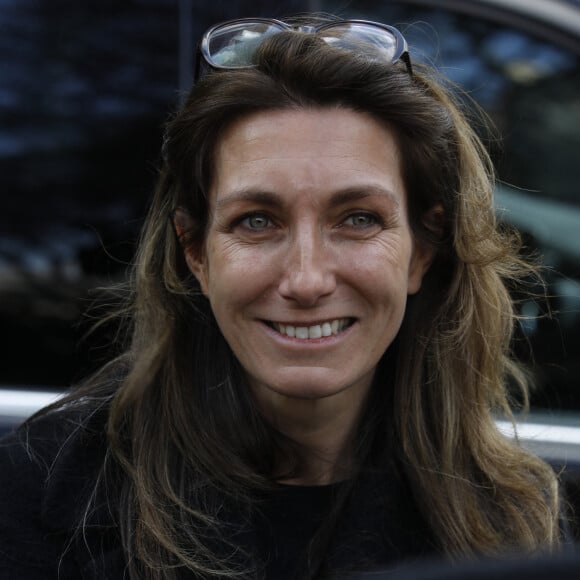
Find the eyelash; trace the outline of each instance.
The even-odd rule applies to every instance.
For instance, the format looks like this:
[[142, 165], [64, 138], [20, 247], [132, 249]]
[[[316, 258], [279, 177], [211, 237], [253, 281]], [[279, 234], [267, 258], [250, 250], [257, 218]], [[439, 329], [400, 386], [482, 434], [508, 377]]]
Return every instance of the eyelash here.
[[[263, 231], [272, 227], [273, 221], [268, 215], [262, 212], [252, 212], [242, 216], [237, 220], [235, 225], [240, 225], [248, 230], [255, 231]], [[253, 227], [249, 225], [249, 221], [254, 218], [259, 218], [264, 220], [268, 224], [263, 227]]]
[[[241, 226], [247, 230], [257, 232], [264, 231], [275, 226], [272, 218], [263, 212], [250, 212], [237, 219], [234, 225], [237, 226]], [[347, 215], [344, 220], [340, 223], [340, 227], [348, 227], [356, 229], [363, 229], [377, 225], [381, 225], [382, 221], [376, 214], [364, 211], [355, 211]], [[256, 218], [261, 219], [265, 222], [263, 227], [252, 227], [249, 221]], [[347, 220], [354, 220], [361, 217], [368, 219], [367, 223], [362, 225], [354, 223], [348, 224]]]
[[[382, 223], [378, 216], [372, 213], [363, 211], [351, 212], [341, 224], [358, 229], [362, 229], [370, 227]], [[365, 218], [369, 221], [363, 225], [358, 225], [354, 223], [347, 225], [346, 222], [351, 219], [353, 220], [361, 217]]]

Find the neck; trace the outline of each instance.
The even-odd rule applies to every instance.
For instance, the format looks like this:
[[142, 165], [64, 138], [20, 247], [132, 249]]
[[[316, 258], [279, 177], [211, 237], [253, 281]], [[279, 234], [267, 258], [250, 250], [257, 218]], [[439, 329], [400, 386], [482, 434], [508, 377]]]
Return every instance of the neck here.
[[[280, 479], [281, 483], [300, 485], [324, 485], [348, 478], [352, 472], [353, 462], [353, 443], [359, 420], [369, 390], [368, 385], [363, 392], [347, 390], [328, 397], [313, 399], [290, 398], [267, 389], [255, 389], [256, 399], [266, 419], [284, 435], [297, 444], [301, 462], [300, 475]], [[280, 467], [283, 473], [286, 466], [283, 463]]]

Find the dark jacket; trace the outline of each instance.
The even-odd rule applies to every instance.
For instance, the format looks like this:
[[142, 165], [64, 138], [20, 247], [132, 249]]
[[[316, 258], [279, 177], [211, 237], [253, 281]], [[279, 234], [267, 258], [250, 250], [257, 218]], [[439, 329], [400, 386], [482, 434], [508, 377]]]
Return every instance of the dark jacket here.
[[[86, 413], [60, 411], [42, 417], [0, 441], [0, 579], [5, 580], [39, 580], [120, 579], [124, 577], [126, 562], [116, 522], [116, 491], [99, 487], [89, 512], [85, 510], [95, 486], [106, 451], [106, 411]], [[342, 512], [328, 551], [328, 567], [334, 571], [389, 566], [436, 553], [430, 535], [408, 491], [397, 479], [382, 476], [379, 490], [373, 478], [363, 483]], [[312, 537], [327, 513], [339, 484], [317, 487], [281, 486], [260, 498], [259, 507], [250, 523], [239, 518], [234, 506], [230, 511], [229, 530], [237, 529], [231, 536], [250, 557], [260, 576], [273, 580], [296, 579]], [[78, 526], [84, 520], [87, 526]]]

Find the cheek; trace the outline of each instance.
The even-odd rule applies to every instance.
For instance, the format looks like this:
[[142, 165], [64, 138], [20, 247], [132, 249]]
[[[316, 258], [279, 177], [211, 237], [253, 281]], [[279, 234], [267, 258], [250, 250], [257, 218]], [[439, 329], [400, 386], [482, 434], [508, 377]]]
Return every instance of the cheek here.
[[275, 276], [275, 271], [272, 262], [264, 252], [249, 251], [238, 246], [218, 247], [214, 246], [208, 247], [208, 266], [207, 270], [208, 294], [213, 307], [223, 311], [234, 308], [238, 305], [248, 304], [260, 297], [272, 283]]
[[410, 244], [404, 239], [394, 238], [396, 239], [383, 240], [379, 243], [371, 244], [364, 248], [364, 252], [343, 252], [340, 259], [343, 264], [343, 271], [351, 271], [352, 278], [365, 286], [370, 291], [376, 290], [379, 295], [386, 291], [390, 294], [407, 293], [410, 261]]

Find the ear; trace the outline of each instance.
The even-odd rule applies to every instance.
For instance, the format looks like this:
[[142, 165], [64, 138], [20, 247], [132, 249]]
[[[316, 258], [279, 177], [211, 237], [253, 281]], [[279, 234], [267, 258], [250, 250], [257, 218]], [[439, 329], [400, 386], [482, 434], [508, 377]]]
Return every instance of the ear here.
[[178, 207], [173, 214], [173, 225], [184, 254], [185, 261], [190, 271], [199, 282], [202, 292], [207, 296], [208, 279], [207, 272], [207, 262], [203, 247], [194, 247], [190, 244], [186, 244], [187, 234], [195, 228], [195, 223], [188, 212], [184, 208]]
[[[419, 240], [415, 239], [409, 268], [408, 283], [408, 294], [415, 294], [420, 290], [423, 278], [429, 269], [435, 256], [436, 251], [434, 246], [425, 240]], [[422, 221], [426, 228], [439, 238], [443, 235], [444, 227], [444, 211], [442, 205], [438, 204], [426, 213]]]

